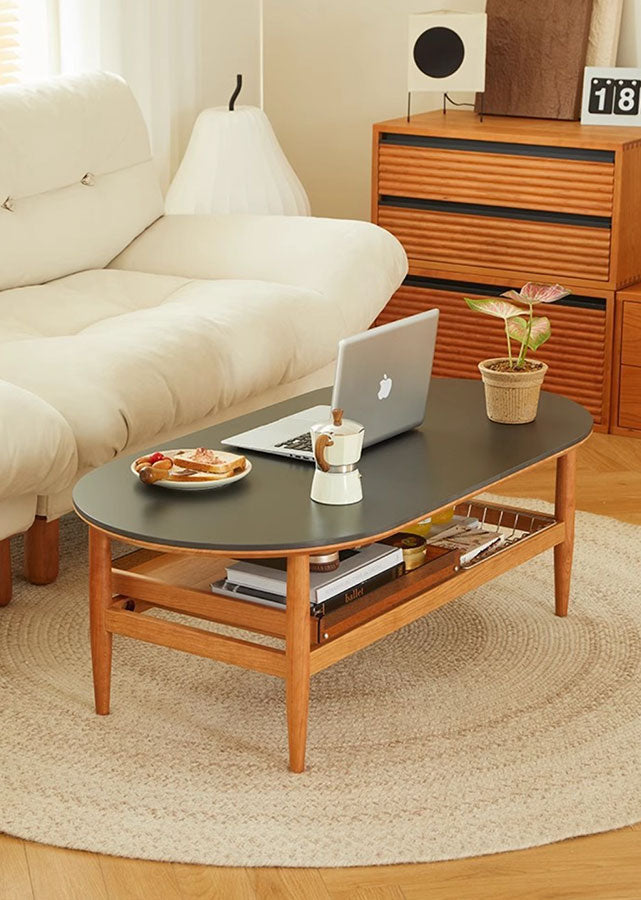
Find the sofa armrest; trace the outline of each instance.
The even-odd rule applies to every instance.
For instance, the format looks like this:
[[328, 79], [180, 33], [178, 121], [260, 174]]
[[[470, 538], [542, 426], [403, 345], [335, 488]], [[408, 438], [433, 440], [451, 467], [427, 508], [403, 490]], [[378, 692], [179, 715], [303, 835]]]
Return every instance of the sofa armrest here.
[[358, 331], [370, 324], [399, 286], [407, 271], [406, 253], [396, 238], [382, 228], [367, 222], [307, 217], [253, 215], [165, 215], [152, 224], [112, 261], [109, 267], [153, 273], [177, 275], [197, 279], [239, 279], [269, 281], [315, 290], [333, 303], [337, 303], [348, 331]]

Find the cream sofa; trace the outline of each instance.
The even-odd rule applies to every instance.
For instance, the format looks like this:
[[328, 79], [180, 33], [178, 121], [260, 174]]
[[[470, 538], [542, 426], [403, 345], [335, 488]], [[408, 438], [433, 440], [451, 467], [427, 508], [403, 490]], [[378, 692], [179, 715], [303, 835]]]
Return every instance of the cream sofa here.
[[[95, 73], [0, 89], [0, 378], [37, 396], [69, 426], [75, 441], [74, 474], [32, 485], [38, 496], [33, 553], [56, 556], [56, 519], [71, 509], [71, 487], [80, 475], [118, 456], [330, 382], [338, 339], [367, 328], [403, 279], [408, 264], [402, 247], [388, 232], [366, 222], [275, 216], [163, 216], [163, 204], [142, 116], [126, 84], [114, 75]], [[38, 560], [27, 560], [27, 570], [35, 571]]]
[[[75, 439], [70, 427], [61, 414], [40, 398], [28, 391], [5, 382], [0, 382], [0, 450], [2, 457], [0, 472], [0, 606], [6, 605], [11, 598], [11, 571], [9, 537], [30, 528], [35, 519], [38, 493], [52, 491], [57, 492], [69, 487], [77, 471], [77, 453]], [[37, 552], [32, 555], [37, 566], [27, 573], [35, 583], [55, 577], [56, 571], [43, 572], [43, 563], [56, 565], [56, 559], [43, 560]]]

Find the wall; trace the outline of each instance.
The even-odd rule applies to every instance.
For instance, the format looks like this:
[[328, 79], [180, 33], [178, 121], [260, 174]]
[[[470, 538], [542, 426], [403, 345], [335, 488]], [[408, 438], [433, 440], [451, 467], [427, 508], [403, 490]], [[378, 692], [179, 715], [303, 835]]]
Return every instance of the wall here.
[[[369, 219], [371, 123], [405, 114], [407, 101], [407, 14], [446, 7], [442, 0], [307, 0], [264, 0], [264, 59], [265, 109], [288, 157], [309, 194], [314, 215]], [[434, 108], [440, 100], [430, 95], [414, 95], [413, 112]], [[456, 0], [456, 9], [484, 10], [484, 0]]]
[[[370, 207], [371, 123], [406, 114], [407, 14], [450, 6], [441, 0], [301, 0], [264, 0], [265, 107], [284, 149], [307, 190], [314, 214], [369, 219]], [[641, 0], [624, 0], [622, 33], [618, 65], [641, 66]], [[412, 108], [416, 112], [434, 107], [441, 100], [430, 95], [415, 95]], [[484, 0], [456, 0], [451, 7], [481, 12], [485, 6]]]
[[200, 88], [203, 107], [226, 105], [235, 86], [236, 74], [243, 73], [243, 88], [237, 104], [260, 105], [260, 12], [261, 0], [234, 0], [230, 2], [200, 0], [201, 6], [200, 39]]

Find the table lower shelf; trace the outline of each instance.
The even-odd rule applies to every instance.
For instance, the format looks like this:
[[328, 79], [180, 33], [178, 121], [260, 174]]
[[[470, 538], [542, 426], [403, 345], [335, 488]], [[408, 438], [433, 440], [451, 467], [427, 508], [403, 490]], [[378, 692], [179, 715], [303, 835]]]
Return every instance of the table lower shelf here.
[[[224, 570], [231, 560], [205, 556], [137, 550], [115, 561], [112, 571], [113, 602], [106, 614], [106, 628], [112, 632], [282, 677], [286, 674], [284, 647], [275, 647], [145, 615], [151, 609], [158, 608], [285, 641], [286, 610], [212, 593], [209, 583], [224, 577]], [[496, 551], [489, 553], [468, 567], [462, 567], [437, 584], [430, 566], [418, 568], [361, 598], [352, 615], [341, 614], [337, 627], [326, 627], [314, 616], [310, 616], [311, 674], [316, 673], [539, 554], [565, 540], [565, 525], [552, 517], [528, 510], [471, 500], [456, 508], [461, 514], [477, 516], [487, 526], [503, 530], [508, 540]]]

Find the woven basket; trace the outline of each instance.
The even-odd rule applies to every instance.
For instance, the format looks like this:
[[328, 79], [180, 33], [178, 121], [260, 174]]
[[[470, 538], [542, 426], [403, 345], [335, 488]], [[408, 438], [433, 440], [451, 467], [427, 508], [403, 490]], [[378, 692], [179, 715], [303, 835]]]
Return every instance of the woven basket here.
[[489, 365], [503, 360], [499, 358], [484, 360], [478, 366], [484, 383], [487, 415], [491, 421], [507, 424], [524, 424], [533, 421], [536, 417], [541, 386], [548, 368], [545, 363], [539, 363], [540, 368], [528, 371], [511, 371], [503, 372], [490, 369]]

